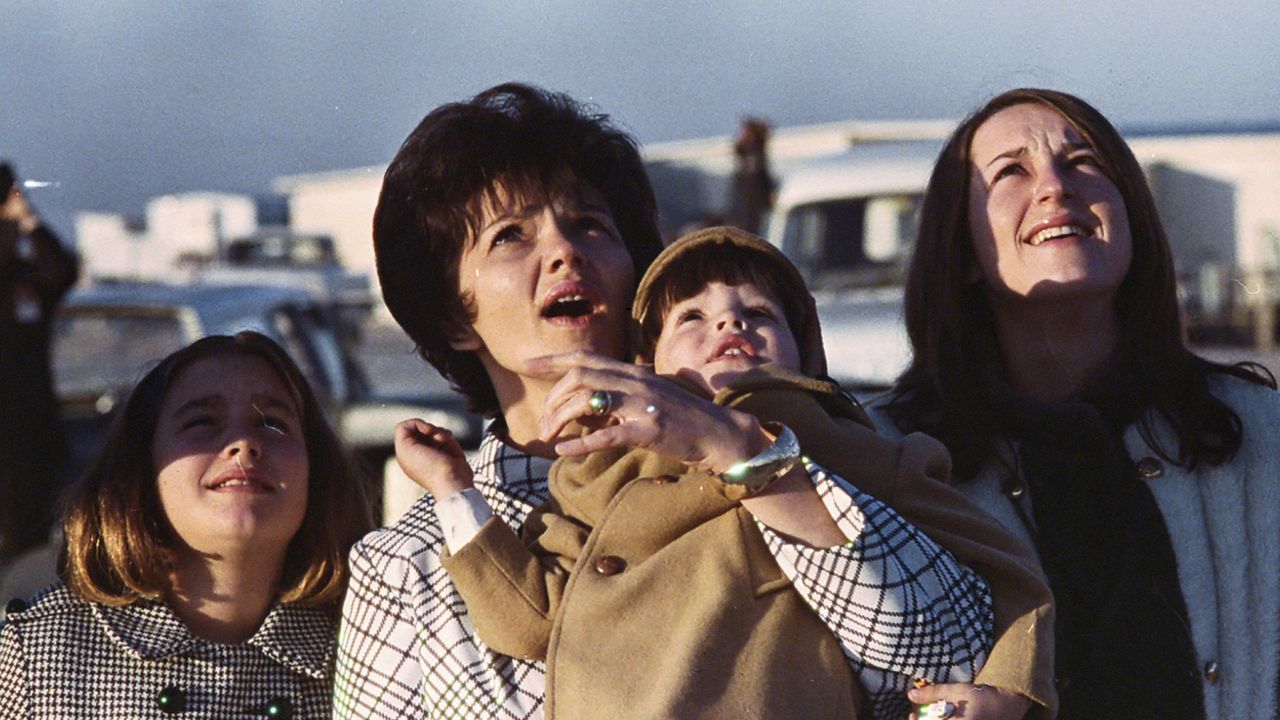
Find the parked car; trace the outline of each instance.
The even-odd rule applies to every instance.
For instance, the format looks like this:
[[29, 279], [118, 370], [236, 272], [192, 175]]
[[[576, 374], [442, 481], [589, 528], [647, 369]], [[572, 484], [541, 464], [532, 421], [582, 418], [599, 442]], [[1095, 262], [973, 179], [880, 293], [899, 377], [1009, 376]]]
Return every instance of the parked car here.
[[339, 308], [300, 287], [219, 282], [182, 285], [128, 282], [102, 283], [72, 291], [59, 313], [53, 343], [53, 370], [76, 469], [82, 469], [101, 446], [105, 430], [115, 408], [138, 379], [162, 357], [204, 335], [256, 330], [273, 338], [287, 350], [306, 375], [338, 431], [367, 473], [373, 495], [377, 494], [385, 460], [392, 455], [393, 428], [397, 421], [413, 415], [451, 429], [466, 447], [478, 444], [481, 432], [480, 419], [466, 412], [462, 399], [441, 383], [418, 394], [375, 392], [339, 319]]
[[901, 141], [859, 144], [840, 154], [815, 160], [787, 174], [780, 184], [766, 236], [796, 262], [814, 290], [879, 287], [901, 285], [903, 271], [918, 225], [919, 205], [940, 144], [935, 141]]
[[203, 283], [240, 283], [301, 286], [326, 305], [336, 305], [348, 329], [357, 328], [367, 317], [374, 303], [372, 288], [368, 274], [350, 272], [339, 260], [332, 238], [326, 235], [298, 233], [285, 227], [263, 227], [251, 235], [228, 240], [219, 249], [212, 261], [194, 270], [194, 280]]
[[918, 227], [920, 201], [941, 142], [925, 140], [859, 144], [838, 155], [815, 160], [787, 174], [781, 183], [766, 234], [769, 241], [783, 250], [799, 267], [814, 291], [822, 326], [830, 374], [850, 389], [868, 391], [887, 388], [910, 362], [911, 353], [902, 320], [902, 285], [911, 247]]

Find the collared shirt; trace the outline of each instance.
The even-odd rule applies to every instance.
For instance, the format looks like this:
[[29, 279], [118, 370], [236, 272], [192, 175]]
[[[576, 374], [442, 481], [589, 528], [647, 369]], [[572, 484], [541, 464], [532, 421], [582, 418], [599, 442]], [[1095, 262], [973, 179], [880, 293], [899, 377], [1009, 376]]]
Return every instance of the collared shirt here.
[[[335, 683], [335, 716], [341, 718], [455, 717], [540, 719], [545, 685], [543, 663], [502, 656], [487, 649], [473, 631], [464, 604], [439, 561], [446, 543], [428, 494], [394, 525], [371, 533], [351, 551], [352, 579], [344, 606]], [[989, 591], [985, 582], [880, 503], [814, 464], [807, 464], [810, 477], [840, 529], [855, 541], [834, 548], [818, 549], [789, 541], [762, 524], [758, 525], [781, 568], [832, 631], [873, 698], [900, 699], [913, 677], [954, 681], [972, 679], [989, 646], [992, 623]], [[547, 476], [552, 461], [522, 453], [489, 434], [474, 461], [475, 483], [497, 516], [517, 528], [533, 508], [547, 500]]]
[[290, 707], [292, 718], [329, 718], [331, 665], [334, 645], [334, 622], [324, 609], [277, 603], [252, 637], [241, 643], [221, 644], [194, 637], [168, 606], [158, 602], [141, 602], [118, 608], [85, 601], [60, 584], [40, 594], [29, 608], [9, 615], [0, 631], [0, 718], [170, 718], [160, 705], [181, 704], [184, 718], [268, 717], [268, 707]]

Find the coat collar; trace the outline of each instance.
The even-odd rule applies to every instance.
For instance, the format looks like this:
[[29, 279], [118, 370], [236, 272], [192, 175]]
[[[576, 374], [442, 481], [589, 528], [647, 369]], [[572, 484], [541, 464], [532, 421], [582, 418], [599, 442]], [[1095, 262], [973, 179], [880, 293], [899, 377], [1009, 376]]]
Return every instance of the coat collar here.
[[247, 642], [259, 648], [270, 658], [296, 672], [318, 679], [326, 678], [333, 663], [336, 638], [334, 621], [327, 609], [289, 604], [276, 604], [258, 630]]
[[[258, 649], [279, 664], [308, 677], [322, 679], [328, 676], [334, 653], [334, 623], [325, 609], [288, 604], [276, 604], [255, 633], [245, 643]], [[158, 660], [184, 653], [201, 644], [218, 646], [193, 636], [168, 606], [157, 601], [143, 601], [127, 606], [115, 607], [92, 603], [92, 611], [110, 638], [127, 652], [141, 659]]]
[[485, 436], [478, 451], [475, 464], [476, 482], [490, 492], [508, 496], [522, 503], [536, 505], [548, 500], [547, 479], [553, 460], [531, 455], [505, 443], [501, 436], [501, 430], [496, 423]]

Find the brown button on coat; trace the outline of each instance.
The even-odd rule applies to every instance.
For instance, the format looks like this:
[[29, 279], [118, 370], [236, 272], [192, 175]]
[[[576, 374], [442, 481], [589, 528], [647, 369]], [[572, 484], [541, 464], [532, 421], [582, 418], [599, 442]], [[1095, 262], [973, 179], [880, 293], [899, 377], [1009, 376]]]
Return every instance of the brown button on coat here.
[[[528, 520], [523, 533], [542, 563], [497, 519], [444, 564], [466, 602], [479, 636], [494, 650], [519, 657], [546, 658], [548, 665], [547, 715], [556, 718], [621, 717], [854, 717], [862, 695], [832, 634], [807, 607], [782, 574], [749, 515], [729, 496], [737, 495], [715, 478], [643, 450], [616, 450], [555, 463], [549, 481], [554, 502]], [[806, 454], [888, 504], [985, 577], [992, 585], [999, 641], [978, 681], [1021, 692], [1051, 711], [1057, 701], [1052, 685], [1052, 617], [1048, 589], [1030, 561], [1030, 549], [944, 483], [950, 461], [939, 443], [919, 434], [894, 443], [873, 433], [864, 414], [832, 385], [769, 365], [740, 379], [715, 399], [793, 428]], [[678, 477], [677, 483], [651, 481], [665, 476]]]
[[896, 440], [877, 434], [865, 412], [843, 395], [834, 383], [810, 378], [770, 364], [750, 371], [716, 396], [715, 402], [788, 425], [796, 434], [806, 455], [867, 493], [879, 499], [984, 578], [990, 586], [995, 617], [994, 645], [975, 682], [1012, 691], [1034, 700], [1030, 718], [1052, 718], [1057, 712], [1058, 694], [1054, 684], [1054, 621], [1052, 595], [1033, 548], [948, 482], [950, 458], [942, 444], [925, 434], [915, 433]]

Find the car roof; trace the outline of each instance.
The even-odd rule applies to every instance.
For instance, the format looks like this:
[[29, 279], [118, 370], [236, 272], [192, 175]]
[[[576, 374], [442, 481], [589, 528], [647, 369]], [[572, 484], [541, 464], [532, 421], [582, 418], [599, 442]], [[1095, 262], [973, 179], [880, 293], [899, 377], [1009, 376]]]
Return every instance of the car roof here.
[[942, 144], [939, 140], [864, 142], [838, 154], [816, 159], [786, 174], [782, 181], [774, 209], [775, 213], [797, 205], [833, 199], [895, 193], [919, 193], [925, 187]]
[[304, 306], [313, 304], [309, 294], [302, 288], [247, 284], [176, 284], [153, 282], [106, 282], [75, 289], [65, 300], [64, 306], [71, 314], [92, 308], [127, 308], [159, 311], [192, 312], [198, 317], [203, 333], [234, 332], [233, 324], [248, 317], [261, 316], [266, 309], [287, 305]]

